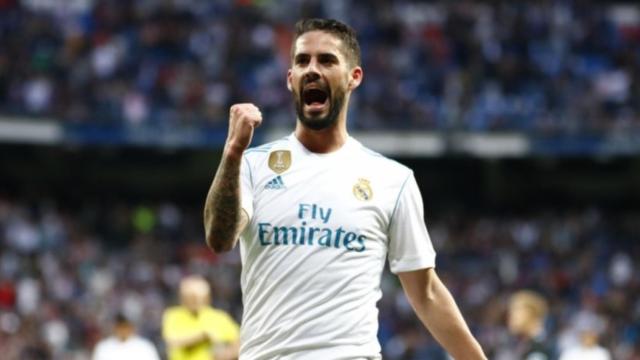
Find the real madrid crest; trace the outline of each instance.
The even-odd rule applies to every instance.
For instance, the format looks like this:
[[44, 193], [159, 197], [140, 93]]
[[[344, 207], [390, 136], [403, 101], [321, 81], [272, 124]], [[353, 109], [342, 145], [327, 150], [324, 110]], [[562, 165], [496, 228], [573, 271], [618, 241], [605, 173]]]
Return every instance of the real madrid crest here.
[[270, 153], [268, 162], [269, 168], [273, 170], [275, 173], [280, 174], [286, 171], [291, 165], [291, 152], [287, 150], [278, 150]]
[[373, 195], [372, 189], [370, 185], [370, 181], [366, 179], [360, 178], [353, 187], [353, 194], [358, 200], [363, 201], [368, 201], [372, 199]]

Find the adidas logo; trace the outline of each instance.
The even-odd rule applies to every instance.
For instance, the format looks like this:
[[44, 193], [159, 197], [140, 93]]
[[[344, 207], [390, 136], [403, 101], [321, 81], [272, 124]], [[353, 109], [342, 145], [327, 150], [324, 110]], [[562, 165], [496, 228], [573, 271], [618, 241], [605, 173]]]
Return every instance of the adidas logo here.
[[278, 175], [278, 176], [269, 181], [265, 186], [265, 189], [284, 189], [285, 187], [284, 183], [280, 175]]

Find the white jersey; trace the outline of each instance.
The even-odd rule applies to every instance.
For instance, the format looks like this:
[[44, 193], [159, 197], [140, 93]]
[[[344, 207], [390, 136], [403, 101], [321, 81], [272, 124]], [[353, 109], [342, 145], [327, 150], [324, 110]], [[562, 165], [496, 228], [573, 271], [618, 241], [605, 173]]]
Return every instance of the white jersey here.
[[92, 359], [97, 360], [159, 360], [160, 358], [154, 346], [150, 341], [136, 335], [134, 335], [123, 341], [120, 340], [113, 336], [112, 336], [100, 341], [95, 348]]
[[284, 139], [245, 151], [241, 169], [241, 190], [242, 206], [249, 216], [250, 222], [241, 236], [240, 249], [243, 267], [241, 276], [244, 310], [241, 332], [240, 358], [244, 360], [277, 359], [380, 359], [380, 346], [377, 340], [378, 318], [377, 302], [381, 297], [380, 280], [387, 256], [393, 273], [410, 271], [435, 266], [435, 253], [424, 223], [422, 199], [412, 171], [406, 167], [369, 150], [351, 137], [340, 150], [326, 154], [312, 153], [303, 146], [293, 134]]

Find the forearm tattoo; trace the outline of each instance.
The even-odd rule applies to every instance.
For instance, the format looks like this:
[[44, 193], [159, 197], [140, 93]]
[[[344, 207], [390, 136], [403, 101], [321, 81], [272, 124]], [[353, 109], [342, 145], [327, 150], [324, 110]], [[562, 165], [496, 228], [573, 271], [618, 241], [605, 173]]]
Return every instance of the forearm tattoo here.
[[205, 206], [204, 215], [205, 227], [207, 234], [207, 244], [217, 252], [230, 250], [234, 244], [240, 220], [240, 163], [241, 159], [236, 160], [223, 157], [215, 176], [207, 197]]

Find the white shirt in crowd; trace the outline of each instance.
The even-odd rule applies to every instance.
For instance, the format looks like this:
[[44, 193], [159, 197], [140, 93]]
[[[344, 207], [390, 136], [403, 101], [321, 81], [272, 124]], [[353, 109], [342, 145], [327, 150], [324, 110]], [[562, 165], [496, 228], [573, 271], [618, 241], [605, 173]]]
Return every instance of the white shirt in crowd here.
[[113, 336], [101, 340], [95, 347], [92, 360], [158, 360], [160, 359], [156, 349], [150, 341], [136, 335], [134, 335], [123, 341]]
[[293, 134], [284, 139], [245, 151], [241, 171], [241, 192], [242, 206], [251, 219], [241, 237], [240, 248], [243, 267], [241, 276], [244, 310], [241, 332], [241, 360], [279, 359], [380, 359], [380, 346], [377, 340], [378, 318], [377, 301], [381, 298], [380, 279], [387, 257], [393, 274], [435, 266], [435, 253], [424, 222], [422, 198], [412, 171], [408, 168], [369, 150], [351, 137], [339, 150], [325, 154], [313, 153], [306, 149]]
[[611, 356], [608, 350], [600, 346], [587, 347], [580, 345], [581, 346], [574, 347], [564, 351], [560, 357], [560, 360], [611, 360]]

